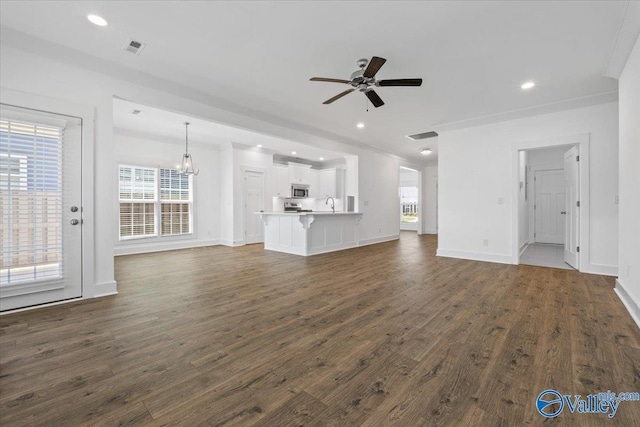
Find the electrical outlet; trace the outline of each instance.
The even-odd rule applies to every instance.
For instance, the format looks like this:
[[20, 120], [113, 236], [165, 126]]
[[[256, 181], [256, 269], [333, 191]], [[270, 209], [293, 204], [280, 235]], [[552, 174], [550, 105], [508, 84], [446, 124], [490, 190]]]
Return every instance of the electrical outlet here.
[[381, 233], [381, 228], [379, 228], [379, 233]]
[[485, 247], [489, 246], [489, 241], [488, 239], [484, 239], [483, 244]]
[[365, 205], [363, 206], [368, 206], [369, 205], [369, 201], [367, 200], [365, 200], [363, 204]]
[[500, 197], [499, 199], [498, 197], [498, 204], [504, 204], [504, 198]]

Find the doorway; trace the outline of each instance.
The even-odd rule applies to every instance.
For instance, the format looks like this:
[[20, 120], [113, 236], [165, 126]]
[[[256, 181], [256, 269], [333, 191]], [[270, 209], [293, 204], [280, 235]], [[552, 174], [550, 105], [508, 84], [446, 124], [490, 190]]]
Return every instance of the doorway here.
[[418, 231], [420, 214], [419, 181], [419, 175], [417, 170], [404, 167], [400, 167], [399, 184], [400, 214], [400, 230]]
[[2, 260], [0, 264], [0, 311], [9, 310], [82, 297], [82, 119], [3, 105], [0, 111], [0, 142], [1, 238]]
[[521, 150], [518, 154], [519, 177], [518, 188], [519, 263], [523, 264], [568, 269], [579, 269], [579, 244], [580, 238], [579, 219], [579, 166], [578, 145], [563, 145], [527, 150]]
[[243, 169], [244, 197], [244, 216], [245, 244], [254, 244], [263, 242], [263, 224], [261, 218], [254, 213], [264, 211], [264, 172], [255, 170]]

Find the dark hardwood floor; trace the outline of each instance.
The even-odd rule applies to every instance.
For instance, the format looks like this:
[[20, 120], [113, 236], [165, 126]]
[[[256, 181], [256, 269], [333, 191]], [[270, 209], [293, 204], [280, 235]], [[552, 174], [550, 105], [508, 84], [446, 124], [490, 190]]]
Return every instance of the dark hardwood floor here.
[[266, 251], [259, 245], [235, 248], [213, 247], [115, 258], [119, 295], [0, 316], [0, 426], [150, 425], [155, 426], [308, 425], [312, 426], [383, 425], [415, 426], [638, 425], [640, 402], [622, 402], [613, 420], [602, 414], [570, 414], [567, 408], [558, 418], [548, 420], [536, 412], [535, 399], [546, 388], [584, 396], [595, 391], [640, 391], [640, 332], [613, 291], [613, 278], [531, 266], [514, 266], [435, 257], [436, 237], [403, 233], [402, 240], [307, 258]]

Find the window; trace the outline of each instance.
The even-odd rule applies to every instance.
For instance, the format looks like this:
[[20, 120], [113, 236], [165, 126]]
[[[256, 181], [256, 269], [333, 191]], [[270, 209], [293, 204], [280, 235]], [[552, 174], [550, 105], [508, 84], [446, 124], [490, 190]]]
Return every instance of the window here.
[[162, 236], [177, 235], [191, 233], [191, 223], [190, 219], [191, 207], [190, 177], [185, 175], [180, 175], [176, 170], [170, 169], [160, 169], [161, 228], [161, 232]]
[[120, 221], [119, 235], [121, 240], [125, 240], [146, 237], [171, 236], [188, 234], [192, 233], [192, 202], [191, 177], [181, 175], [174, 169], [140, 167], [121, 165], [119, 169], [119, 187]]

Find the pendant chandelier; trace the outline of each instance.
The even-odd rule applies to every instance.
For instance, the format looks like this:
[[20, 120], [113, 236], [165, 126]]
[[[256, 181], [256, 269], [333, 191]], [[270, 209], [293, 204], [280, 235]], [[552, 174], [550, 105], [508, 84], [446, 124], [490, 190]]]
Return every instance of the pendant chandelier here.
[[198, 175], [200, 169], [195, 169], [194, 166], [192, 157], [188, 151], [188, 130], [189, 122], [185, 122], [185, 153], [183, 156], [181, 166], [178, 173], [182, 175]]

